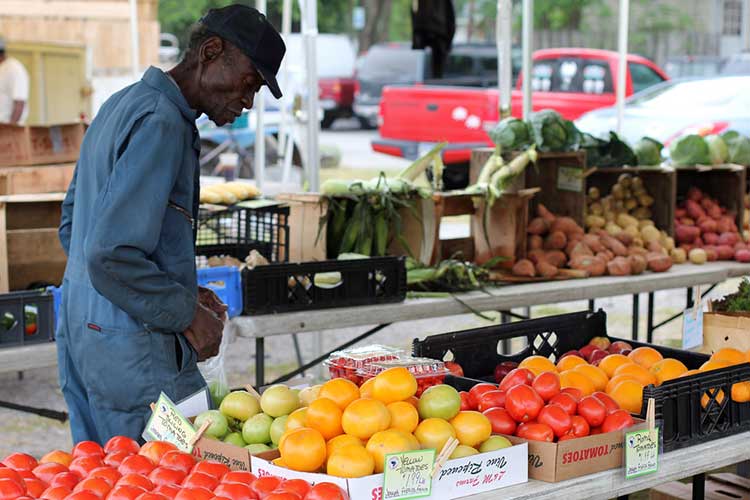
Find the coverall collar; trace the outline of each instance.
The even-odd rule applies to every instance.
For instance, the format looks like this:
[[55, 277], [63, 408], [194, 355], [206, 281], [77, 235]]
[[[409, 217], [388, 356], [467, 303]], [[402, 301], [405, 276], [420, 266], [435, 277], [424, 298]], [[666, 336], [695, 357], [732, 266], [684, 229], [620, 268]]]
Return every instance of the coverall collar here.
[[181, 113], [189, 122], [194, 123], [199, 114], [196, 110], [191, 108], [183, 95], [175, 84], [171, 82], [167, 74], [158, 68], [151, 66], [145, 73], [142, 79], [145, 83], [165, 94], [167, 98], [177, 106]]

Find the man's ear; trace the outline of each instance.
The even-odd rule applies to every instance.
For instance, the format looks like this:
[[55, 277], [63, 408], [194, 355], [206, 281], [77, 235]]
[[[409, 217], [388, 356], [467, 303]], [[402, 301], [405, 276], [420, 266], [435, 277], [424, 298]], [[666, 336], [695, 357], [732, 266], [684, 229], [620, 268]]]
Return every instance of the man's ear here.
[[216, 35], [207, 39], [201, 46], [199, 56], [200, 54], [200, 61], [205, 64], [218, 58], [223, 52], [225, 47], [222, 39]]

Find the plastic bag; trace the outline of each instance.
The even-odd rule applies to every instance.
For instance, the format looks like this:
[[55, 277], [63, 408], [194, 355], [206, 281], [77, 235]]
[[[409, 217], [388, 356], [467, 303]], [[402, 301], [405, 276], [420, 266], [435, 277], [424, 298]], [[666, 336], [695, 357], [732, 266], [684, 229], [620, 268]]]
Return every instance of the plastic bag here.
[[199, 370], [208, 385], [214, 407], [214, 409], [218, 409], [224, 397], [229, 393], [229, 389], [224, 360], [229, 345], [234, 339], [234, 332], [229, 320], [224, 325], [222, 339], [218, 355], [198, 364]]

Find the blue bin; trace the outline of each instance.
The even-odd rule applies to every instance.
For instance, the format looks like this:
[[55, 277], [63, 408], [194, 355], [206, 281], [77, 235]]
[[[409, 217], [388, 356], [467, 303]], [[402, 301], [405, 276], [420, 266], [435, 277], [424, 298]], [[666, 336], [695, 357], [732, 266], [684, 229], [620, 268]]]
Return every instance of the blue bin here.
[[231, 266], [224, 266], [222, 267], [202, 268], [197, 270], [197, 274], [198, 284], [214, 291], [217, 295], [228, 307], [228, 315], [230, 318], [238, 315], [242, 312], [243, 304], [243, 299], [240, 272], [238, 268]]

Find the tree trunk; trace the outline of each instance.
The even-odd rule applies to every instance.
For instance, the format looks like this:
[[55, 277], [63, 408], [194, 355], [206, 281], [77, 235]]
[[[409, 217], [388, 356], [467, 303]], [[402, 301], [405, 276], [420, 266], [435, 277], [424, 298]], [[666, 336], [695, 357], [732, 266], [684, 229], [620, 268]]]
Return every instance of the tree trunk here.
[[360, 32], [359, 39], [359, 48], [361, 52], [366, 51], [369, 47], [375, 43], [377, 35], [377, 28], [382, 10], [382, 4], [380, 0], [363, 0], [366, 14], [366, 21], [364, 29]]
[[468, 9], [468, 15], [467, 38], [467, 42], [471, 42], [474, 29], [474, 18], [475, 0], [469, 0]]
[[392, 8], [392, 0], [381, 0], [381, 7], [379, 17], [379, 22], [377, 26], [375, 38], [375, 42], [383, 42], [389, 40], [389, 33], [390, 19]]

